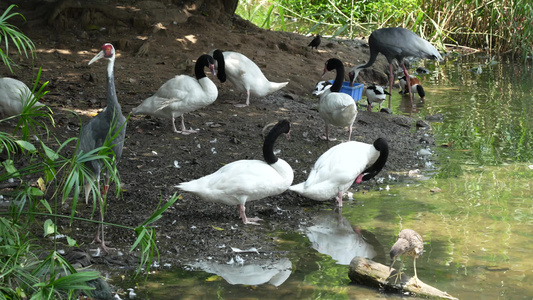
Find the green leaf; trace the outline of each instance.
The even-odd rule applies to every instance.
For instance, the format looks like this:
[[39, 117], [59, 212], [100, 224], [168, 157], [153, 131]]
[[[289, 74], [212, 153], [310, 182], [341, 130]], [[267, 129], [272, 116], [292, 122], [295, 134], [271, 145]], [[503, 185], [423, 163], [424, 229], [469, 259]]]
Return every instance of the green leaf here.
[[52, 210], [49, 203], [45, 200], [43, 198], [40, 202], [46, 209], [50, 214], [52, 214]]
[[30, 187], [29, 193], [31, 194], [29, 195], [36, 196], [42, 196], [45, 194], [39, 189], [40, 188]]
[[72, 247], [76, 246], [77, 244], [76, 240], [71, 238], [72, 237], [66, 236], [67, 240], [69, 246]]
[[50, 234], [56, 233], [56, 227], [52, 220], [48, 219], [44, 222], [44, 236], [46, 236]]
[[26, 141], [22, 140], [16, 140], [15, 142], [22, 148], [30, 152], [36, 152], [36, 149], [34, 145]]
[[17, 170], [14, 165], [13, 160], [8, 159], [3, 162], [2, 163], [5, 169], [8, 174], [13, 174], [17, 172]]

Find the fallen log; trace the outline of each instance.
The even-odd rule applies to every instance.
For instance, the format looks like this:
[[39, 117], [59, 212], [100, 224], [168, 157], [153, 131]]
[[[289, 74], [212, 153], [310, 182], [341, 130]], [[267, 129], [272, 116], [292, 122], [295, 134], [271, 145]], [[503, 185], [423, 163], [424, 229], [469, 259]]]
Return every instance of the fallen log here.
[[401, 278], [397, 279], [397, 270], [393, 268], [391, 273], [389, 271], [389, 267], [365, 258], [356, 256], [352, 260], [349, 266], [349, 277], [352, 282], [380, 289], [387, 291], [403, 293], [407, 292], [411, 294], [424, 296], [432, 298], [458, 299], [448, 294], [424, 283], [418, 278], [417, 282], [402, 271]]

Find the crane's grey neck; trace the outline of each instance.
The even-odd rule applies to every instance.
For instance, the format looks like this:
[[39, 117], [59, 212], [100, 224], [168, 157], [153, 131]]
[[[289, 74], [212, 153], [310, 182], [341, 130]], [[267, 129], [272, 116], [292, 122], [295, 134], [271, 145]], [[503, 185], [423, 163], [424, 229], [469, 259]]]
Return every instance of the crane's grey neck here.
[[217, 62], [217, 78], [218, 78], [220, 82], [224, 83], [226, 81], [225, 64], [224, 56], [221, 50], [217, 49], [213, 52], [213, 57]]
[[379, 137], [373, 144], [375, 149], [381, 153], [375, 163], [363, 171], [362, 181], [367, 181], [371, 179], [377, 175], [381, 171], [385, 165], [388, 158], [389, 152], [389, 148], [387, 143], [385, 139]]
[[274, 153], [273, 150], [275, 142], [279, 136], [283, 133], [288, 133], [290, 130], [290, 124], [288, 120], [282, 120], [274, 126], [266, 137], [263, 146], [263, 155], [265, 162], [270, 165], [276, 163], [278, 159]]

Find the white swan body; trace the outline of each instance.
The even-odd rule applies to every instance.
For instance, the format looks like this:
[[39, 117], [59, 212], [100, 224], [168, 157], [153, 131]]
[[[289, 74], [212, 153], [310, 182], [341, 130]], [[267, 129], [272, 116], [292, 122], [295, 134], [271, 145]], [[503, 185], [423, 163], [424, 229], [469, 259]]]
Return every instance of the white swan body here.
[[353, 124], [357, 115], [357, 108], [354, 100], [350, 95], [340, 92], [344, 79], [344, 67], [342, 63], [339, 59], [333, 58], [326, 61], [323, 76], [326, 72], [336, 69], [336, 76], [332, 86], [329, 82], [319, 82], [315, 88], [313, 94], [320, 96], [319, 109], [319, 114], [326, 124], [326, 132], [325, 139], [329, 140], [329, 124], [341, 127], [349, 127], [349, 134], [348, 141], [351, 137]]
[[[18, 80], [9, 77], [0, 78], [0, 115], [3, 115], [5, 117], [9, 117], [20, 114], [23, 108], [23, 104], [31, 98], [33, 98], [33, 94], [26, 84]], [[45, 105], [37, 101], [33, 106], [43, 106]]]
[[369, 144], [353, 141], [342, 143], [331, 148], [320, 156], [314, 165], [306, 181], [292, 186], [288, 189], [298, 193], [308, 198], [318, 201], [326, 201], [336, 196], [339, 207], [342, 206], [342, 196], [354, 182], [357, 183], [368, 180], [376, 175], [384, 166], [388, 156], [388, 146], [385, 140], [381, 138], [375, 141], [374, 144]]
[[216, 63], [218, 75], [219, 79], [224, 82], [226, 78], [234, 85], [237, 90], [248, 93], [247, 94], [246, 104], [241, 106], [248, 106], [250, 95], [258, 97], [263, 97], [281, 89], [286, 86], [289, 82], [276, 83], [268, 80], [260, 69], [254, 62], [244, 55], [238, 52], [214, 50], [211, 53], [217, 62]]
[[347, 94], [338, 92], [331, 92], [330, 88], [332, 85], [326, 81], [320, 81], [317, 85], [313, 94], [318, 95], [320, 99], [318, 108], [320, 117], [323, 119], [326, 124], [326, 134], [325, 139], [329, 139], [329, 125], [332, 125], [340, 127], [349, 127], [349, 139], [350, 141], [353, 124], [357, 115], [357, 109], [353, 98]]
[[[172, 119], [173, 128], [174, 132], [186, 134], [194, 133], [194, 130], [187, 130], [184, 125], [183, 114], [202, 108], [214, 102], [218, 96], [218, 91], [216, 85], [206, 76], [203, 70], [204, 66], [209, 67], [214, 75], [214, 62], [213, 58], [207, 55], [202, 55], [197, 61], [195, 67], [196, 78], [185, 75], [178, 75], [164, 83], [153, 96], [146, 99], [137, 107], [133, 109], [132, 114], [145, 114]], [[175, 124], [175, 117], [182, 116], [182, 131], [177, 131]]]
[[215, 202], [230, 205], [237, 205], [242, 219], [245, 224], [255, 224], [256, 218], [246, 218], [244, 204], [250, 201], [257, 200], [270, 196], [281, 194], [289, 188], [292, 183], [294, 174], [290, 165], [285, 161], [276, 157], [273, 152], [273, 145], [278, 136], [282, 133], [288, 133], [290, 130], [290, 123], [286, 120], [282, 120], [272, 129], [266, 138], [264, 143], [263, 150], [265, 161], [257, 160], [241, 160], [230, 163], [224, 166], [214, 173], [189, 182], [183, 182], [176, 186], [181, 190], [195, 194], [204, 200], [210, 202]]

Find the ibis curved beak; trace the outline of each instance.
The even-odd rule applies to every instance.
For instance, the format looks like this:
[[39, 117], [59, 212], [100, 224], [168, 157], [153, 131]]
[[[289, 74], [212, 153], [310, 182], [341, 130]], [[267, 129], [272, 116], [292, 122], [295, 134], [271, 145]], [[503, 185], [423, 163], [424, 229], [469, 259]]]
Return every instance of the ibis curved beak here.
[[104, 57], [105, 55], [105, 53], [102, 49], [98, 54], [89, 61], [88, 65], [90, 65], [100, 59]]

